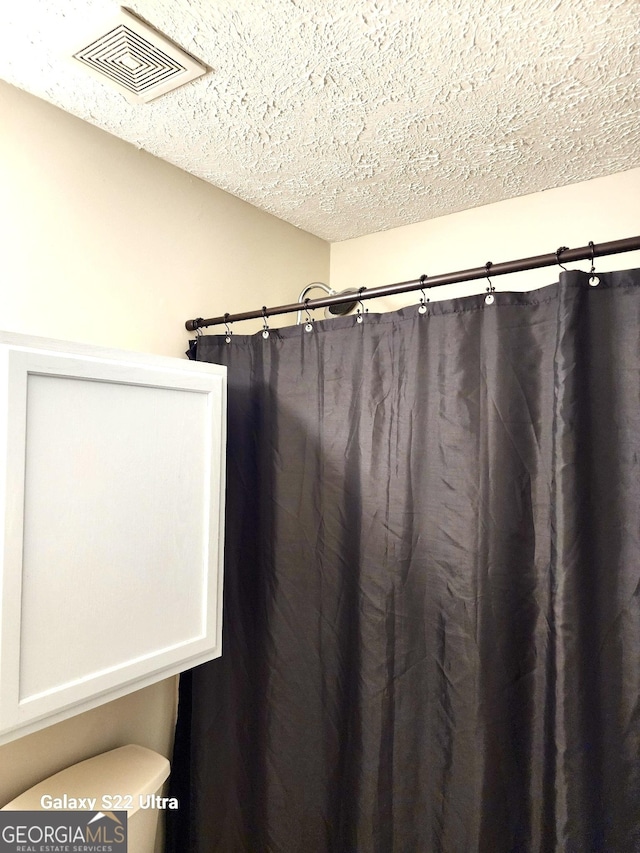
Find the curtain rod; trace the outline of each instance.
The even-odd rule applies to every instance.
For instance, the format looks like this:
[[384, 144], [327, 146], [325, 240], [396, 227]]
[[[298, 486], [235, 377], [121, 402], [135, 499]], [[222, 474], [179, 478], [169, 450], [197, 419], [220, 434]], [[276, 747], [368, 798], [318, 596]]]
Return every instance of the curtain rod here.
[[403, 293], [418, 289], [427, 289], [439, 286], [507, 274], [542, 267], [582, 260], [640, 249], [640, 236], [618, 240], [571, 249], [563, 247], [556, 252], [523, 259], [493, 264], [489, 262], [482, 267], [430, 277], [424, 276], [420, 278], [388, 285], [368, 289], [364, 287], [350, 292], [284, 305], [231, 315], [227, 314], [209, 319], [198, 318], [186, 321], [185, 326], [188, 331], [194, 331], [200, 328], [253, 319], [262, 319], [281, 314], [326, 307], [334, 305]]

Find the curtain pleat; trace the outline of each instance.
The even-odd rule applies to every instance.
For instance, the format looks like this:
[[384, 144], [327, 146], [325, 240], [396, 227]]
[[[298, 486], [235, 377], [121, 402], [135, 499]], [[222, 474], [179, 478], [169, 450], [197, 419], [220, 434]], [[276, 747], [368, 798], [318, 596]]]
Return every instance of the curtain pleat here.
[[271, 332], [270, 336], [204, 336], [197, 341], [197, 359], [229, 365], [229, 394], [223, 657], [183, 675], [171, 787], [181, 809], [168, 814], [168, 850], [174, 853], [469, 853], [638, 853], [640, 844], [640, 270], [600, 274], [600, 285], [590, 288], [587, 273], [570, 271], [557, 284], [526, 294], [498, 294], [490, 307], [479, 297], [430, 303], [428, 315], [409, 308], [356, 322], [351, 316]]

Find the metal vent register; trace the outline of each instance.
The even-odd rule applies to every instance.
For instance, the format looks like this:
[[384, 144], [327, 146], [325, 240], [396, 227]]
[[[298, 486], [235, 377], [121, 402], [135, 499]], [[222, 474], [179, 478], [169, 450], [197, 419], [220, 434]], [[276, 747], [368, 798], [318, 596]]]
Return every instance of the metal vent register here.
[[148, 102], [205, 74], [208, 69], [157, 31], [126, 10], [121, 9], [118, 17], [94, 36], [90, 42], [74, 52], [73, 58], [81, 62], [93, 75], [115, 87], [133, 102]]

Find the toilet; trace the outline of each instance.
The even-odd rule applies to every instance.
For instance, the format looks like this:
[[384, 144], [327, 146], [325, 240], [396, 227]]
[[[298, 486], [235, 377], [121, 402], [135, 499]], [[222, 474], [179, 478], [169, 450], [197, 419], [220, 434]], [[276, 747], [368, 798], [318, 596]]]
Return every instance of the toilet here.
[[95, 806], [79, 806], [80, 810], [101, 811], [127, 810], [127, 821], [128, 853], [154, 853], [159, 816], [159, 809], [146, 807], [149, 801], [154, 802], [169, 774], [170, 764], [166, 758], [151, 750], [137, 745], [126, 745], [83, 761], [65, 769], [37, 784], [4, 806], [2, 810], [45, 810], [42, 799], [48, 804], [56, 800], [74, 805], [62, 805], [62, 809], [76, 810], [75, 801], [82, 799], [95, 799]]

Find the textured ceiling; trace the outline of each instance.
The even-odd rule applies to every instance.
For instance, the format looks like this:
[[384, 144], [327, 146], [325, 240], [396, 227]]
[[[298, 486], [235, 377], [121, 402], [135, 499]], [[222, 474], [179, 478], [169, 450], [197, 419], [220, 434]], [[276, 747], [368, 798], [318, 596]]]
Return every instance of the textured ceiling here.
[[4, 0], [0, 13], [0, 77], [318, 236], [335, 241], [423, 220], [467, 208], [640, 166], [639, 0], [305, 0], [134, 0], [128, 7], [211, 67], [211, 73], [146, 105], [133, 105], [65, 58], [100, 21], [108, 21], [118, 4], [103, 0]]

